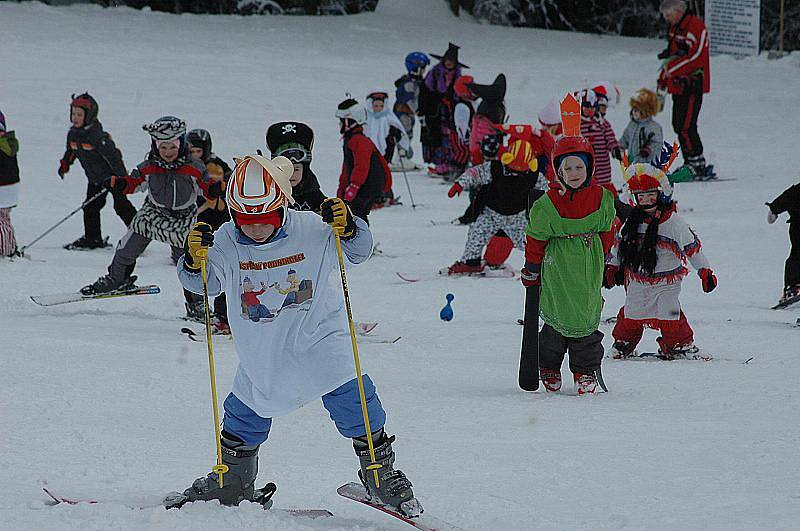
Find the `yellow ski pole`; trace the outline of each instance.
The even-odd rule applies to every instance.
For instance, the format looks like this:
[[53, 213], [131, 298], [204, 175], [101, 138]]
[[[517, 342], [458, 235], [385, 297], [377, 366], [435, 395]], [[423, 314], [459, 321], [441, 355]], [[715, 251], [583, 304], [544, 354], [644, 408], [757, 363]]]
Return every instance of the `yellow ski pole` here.
[[373, 471], [376, 487], [380, 487], [380, 482], [377, 470], [381, 468], [380, 464], [376, 463], [375, 453], [368, 413], [359, 356], [347, 282], [340, 237], [334, 228], [335, 240], [343, 291], [345, 302], [354, 358], [356, 374], [363, 418], [366, 430], [366, 434], [367, 442], [370, 454], [371, 464], [366, 468]]
[[211, 470], [218, 475], [220, 489], [224, 486], [223, 479], [223, 475], [229, 471], [228, 466], [222, 463], [221, 437], [219, 422], [218, 408], [215, 375], [215, 366], [213, 352], [211, 328], [209, 304], [207, 268], [207, 256], [201, 257], [201, 273], [203, 288], [204, 307], [205, 311], [204, 313], [210, 376], [212, 400], [213, 418], [216, 439], [217, 463]]

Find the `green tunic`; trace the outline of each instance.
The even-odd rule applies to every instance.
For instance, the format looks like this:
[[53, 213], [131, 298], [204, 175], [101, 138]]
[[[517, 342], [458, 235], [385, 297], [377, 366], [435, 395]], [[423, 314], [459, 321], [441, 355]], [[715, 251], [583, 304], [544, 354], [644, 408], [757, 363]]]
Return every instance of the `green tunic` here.
[[613, 195], [607, 190], [603, 190], [600, 208], [583, 218], [577, 219], [562, 218], [547, 195], [543, 196], [532, 205], [526, 234], [537, 240], [548, 241], [541, 271], [540, 313], [544, 321], [564, 336], [574, 338], [585, 337], [597, 330], [603, 303], [601, 289], [605, 260], [602, 243], [599, 234], [610, 230], [615, 214]]

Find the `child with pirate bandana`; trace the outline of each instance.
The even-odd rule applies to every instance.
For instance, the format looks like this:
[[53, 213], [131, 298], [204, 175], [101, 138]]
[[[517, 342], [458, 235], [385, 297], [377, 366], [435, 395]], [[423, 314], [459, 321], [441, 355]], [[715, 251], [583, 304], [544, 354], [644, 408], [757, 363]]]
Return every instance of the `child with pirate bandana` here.
[[290, 159], [293, 163], [294, 171], [290, 179], [292, 187], [292, 195], [295, 201], [290, 207], [297, 210], [309, 210], [319, 213], [320, 207], [326, 196], [321, 190], [317, 177], [310, 168], [314, 138], [313, 130], [305, 123], [293, 121], [283, 121], [271, 124], [266, 132], [266, 145], [273, 157], [284, 156]]
[[626, 304], [620, 309], [612, 334], [615, 340], [611, 353], [612, 357], [621, 359], [632, 355], [641, 338], [645, 327], [660, 330], [659, 355], [665, 359], [677, 359], [699, 352], [693, 343], [693, 333], [682, 310], [679, 299], [683, 278], [688, 274], [687, 261], [698, 271], [704, 293], [713, 292], [718, 282], [702, 249], [701, 242], [695, 233], [677, 212], [676, 204], [671, 198], [671, 188], [665, 173], [677, 154], [677, 146], [665, 145], [665, 149], [654, 165], [642, 163], [631, 164], [625, 171], [627, 186], [636, 203], [622, 229], [620, 239], [615, 245], [611, 259], [605, 271], [604, 286], [610, 289], [617, 285], [624, 285], [626, 290]]
[[547, 192], [533, 203], [530, 213], [525, 250], [526, 261], [521, 280], [526, 287], [541, 286], [540, 314], [545, 323], [539, 335], [539, 360], [541, 380], [548, 392], [557, 392], [561, 386], [561, 366], [565, 355], [569, 350], [569, 366], [579, 394], [594, 394], [597, 384], [596, 373], [599, 369], [603, 355], [602, 334], [598, 329], [602, 304], [601, 290], [605, 257], [613, 242], [612, 223], [615, 217], [613, 193], [593, 183], [595, 154], [590, 143], [580, 135], [580, 103], [569, 93], [561, 105], [564, 136], [555, 142], [551, 157], [554, 178]]

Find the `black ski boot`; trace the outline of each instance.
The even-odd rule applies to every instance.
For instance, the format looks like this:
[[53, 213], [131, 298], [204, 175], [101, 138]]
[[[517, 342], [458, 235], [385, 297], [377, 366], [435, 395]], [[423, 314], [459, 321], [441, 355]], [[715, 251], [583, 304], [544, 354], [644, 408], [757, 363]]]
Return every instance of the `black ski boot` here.
[[166, 508], [178, 508], [188, 502], [218, 500], [222, 505], [235, 506], [245, 500], [254, 502], [254, 484], [258, 470], [258, 456], [259, 446], [245, 446], [241, 440], [234, 436], [223, 431], [221, 436], [222, 452], [222, 463], [228, 466], [228, 471], [223, 474], [222, 478], [223, 486], [220, 487], [218, 476], [216, 472], [211, 472], [207, 476], [196, 479], [191, 486], [182, 493], [175, 492], [168, 494], [164, 501]]
[[136, 280], [138, 276], [128, 276], [122, 279], [116, 279], [109, 274], [99, 278], [93, 283], [82, 288], [81, 287], [80, 293], [84, 295], [96, 295], [121, 291], [133, 288]]
[[408, 517], [417, 517], [424, 511], [421, 505], [414, 497], [411, 483], [402, 471], [393, 469], [395, 457], [392, 447], [395, 437], [388, 437], [382, 429], [372, 434], [376, 463], [380, 466], [377, 470], [380, 485], [376, 487], [374, 471], [370, 469], [371, 459], [366, 436], [354, 438], [353, 442], [355, 451], [359, 458], [361, 467], [359, 471], [359, 477], [362, 483], [366, 488], [369, 495], [384, 504], [395, 508]]
[[608, 354], [613, 359], [626, 359], [631, 356], [635, 354], [635, 349], [636, 345], [632, 343], [621, 341], [615, 341], [613, 345]]
[[100, 248], [104, 248], [110, 246], [108, 242], [108, 238], [88, 238], [85, 234], [71, 243], [64, 245], [64, 249], [71, 250], [88, 250]]
[[200, 323], [205, 323], [205, 306], [203, 300], [199, 299], [191, 302], [185, 302], [186, 314], [185, 320], [192, 321]]

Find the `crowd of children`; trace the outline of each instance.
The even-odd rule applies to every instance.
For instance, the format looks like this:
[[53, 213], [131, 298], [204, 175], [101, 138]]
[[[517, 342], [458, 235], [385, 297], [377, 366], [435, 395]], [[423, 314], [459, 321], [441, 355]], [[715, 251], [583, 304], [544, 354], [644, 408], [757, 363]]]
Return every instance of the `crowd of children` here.
[[[479, 84], [459, 59], [460, 47], [452, 42], [433, 67], [427, 54], [417, 51], [405, 56], [406, 73], [395, 81], [395, 102], [391, 106], [389, 93], [378, 89], [367, 94], [365, 106], [349, 96], [336, 109], [343, 141], [343, 163], [336, 194], [367, 225], [372, 209], [397, 202], [392, 191], [392, 169], [418, 169], [411, 143], [419, 120], [422, 158], [430, 175], [452, 183], [448, 195], [453, 198], [468, 190], [471, 203], [459, 221], [470, 226], [461, 258], [442, 272], [448, 275], [481, 275], [486, 267], [501, 267], [514, 246], [526, 253], [525, 284], [542, 286], [543, 346], [542, 378], [549, 390], [559, 387], [552, 372], [567, 349], [575, 342], [574, 374], [588, 377], [599, 363], [592, 338], [597, 329], [599, 286], [625, 285], [626, 303], [617, 316], [612, 353], [614, 357], [632, 356], [645, 326], [660, 330], [661, 355], [668, 359], [694, 353], [693, 334], [677, 299], [688, 262], [697, 269], [707, 293], [716, 287], [716, 278], [701, 251], [700, 240], [678, 214], [670, 193], [674, 174], [666, 172], [678, 154], [677, 146], [670, 147], [656, 118], [662, 104], [657, 93], [643, 87], [630, 98], [630, 120], [619, 139], [606, 116], [608, 105], [620, 102], [620, 90], [611, 83], [601, 83], [554, 98], [538, 112], [538, 124], [506, 124], [506, 76], [500, 72], [490, 84]], [[86, 296], [130, 288], [137, 259], [153, 239], [170, 245], [174, 262], [182, 255], [187, 235], [197, 219], [217, 230], [231, 219], [225, 193], [232, 174], [231, 166], [213, 153], [211, 133], [204, 129], [187, 130], [184, 120], [168, 115], [142, 127], [152, 140], [146, 159], [128, 173], [121, 152], [99, 120], [99, 103], [89, 94], [72, 95], [66, 149], [56, 173], [63, 179], [77, 159], [88, 179], [83, 210], [84, 234], [64, 248], [92, 249], [110, 246], [101, 229], [100, 213], [110, 193], [115, 211], [127, 228], [104, 275], [80, 290]], [[285, 156], [292, 164], [291, 184], [293, 200], [286, 208], [319, 213], [326, 196], [311, 168], [314, 132], [303, 122], [285, 121], [270, 125], [265, 143], [272, 156]], [[20, 172], [15, 158], [20, 145], [0, 112], [0, 256], [19, 253], [9, 214], [17, 202]], [[789, 305], [800, 298], [800, 216], [798, 184], [768, 204], [770, 224], [783, 212], [789, 212], [792, 250], [786, 262], [784, 293], [778, 305]], [[574, 262], [557, 268], [560, 254], [580, 240], [588, 248], [581, 255], [593, 277], [580, 279]], [[214, 303], [214, 327], [222, 332], [229, 330], [227, 304], [223, 293]], [[185, 289], [187, 319], [202, 320], [204, 311], [200, 297]], [[554, 288], [566, 275], [573, 286], [585, 284], [582, 296], [568, 304], [569, 296]], [[627, 201], [612, 182], [612, 158], [623, 168]], [[147, 192], [142, 207], [138, 211], [126, 196], [136, 192]], [[597, 254], [609, 254], [603, 272], [595, 263]]]

